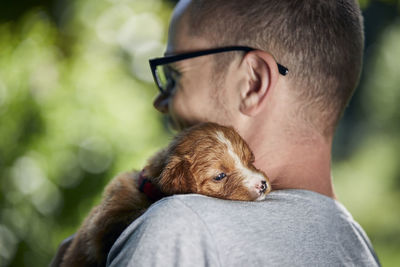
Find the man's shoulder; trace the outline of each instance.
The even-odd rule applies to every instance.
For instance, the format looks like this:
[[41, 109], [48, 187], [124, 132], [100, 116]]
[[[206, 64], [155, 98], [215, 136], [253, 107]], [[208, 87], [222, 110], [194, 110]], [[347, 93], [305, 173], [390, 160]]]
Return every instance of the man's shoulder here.
[[[331, 220], [333, 215], [340, 215], [340, 219], [353, 220], [352, 216], [342, 204], [335, 200], [312, 191], [291, 189], [292, 190], [280, 190], [271, 192], [264, 201], [236, 201], [219, 199], [197, 194], [192, 194], [176, 195], [165, 198], [152, 205], [147, 212], [149, 216], [159, 216], [159, 214], [163, 214], [171, 212], [175, 214], [180, 213], [183, 217], [196, 215], [201, 217], [211, 213], [217, 217], [223, 217], [231, 214], [234, 216], [240, 216], [241, 213], [245, 214], [247, 213], [262, 212], [269, 217], [281, 217], [283, 215], [302, 216], [302, 214], [309, 216], [315, 214], [319, 216], [327, 216]], [[176, 216], [171, 217], [176, 218]]]
[[[270, 193], [266, 199], [258, 202], [250, 201], [233, 201], [214, 198], [196, 194], [175, 195], [163, 199], [155, 203], [140, 217], [131, 224], [122, 236], [140, 232], [149, 233], [158, 238], [169, 238], [179, 236], [184, 238], [185, 233], [192, 238], [196, 235], [203, 239], [215, 239], [223, 243], [233, 241], [241, 242], [235, 239], [241, 236], [252, 236], [256, 239], [264, 235], [262, 243], [274, 244], [282, 237], [286, 240], [299, 241], [303, 238], [308, 238], [311, 243], [323, 236], [327, 238], [333, 237], [338, 238], [342, 235], [358, 234], [365, 235], [363, 231], [353, 219], [350, 213], [338, 202], [332, 199], [310, 191], [302, 190], [281, 190]], [[269, 234], [258, 235], [267, 229]]]
[[[124, 259], [123, 255], [138, 255], [145, 254], [144, 247], [158, 252], [158, 256], [170, 259], [186, 257], [190, 255], [199, 261], [206, 260], [203, 265], [218, 265], [222, 262], [227, 266], [239, 266], [245, 263], [252, 265], [263, 265], [267, 262], [273, 265], [332, 265], [343, 265], [348, 261], [365, 266], [375, 266], [375, 255], [367, 237], [345, 208], [337, 201], [314, 192], [303, 190], [281, 190], [270, 193], [264, 201], [252, 202], [222, 200], [195, 194], [177, 195], [165, 198], [155, 203], [140, 217], [132, 223], [115, 244], [110, 259], [116, 257], [115, 263], [119, 263], [118, 258]], [[130, 256], [130, 258], [148, 263], [148, 258]], [[187, 263], [193, 260], [189, 258], [182, 261]]]
[[[155, 203], [141, 216], [134, 221], [121, 235], [112, 247], [108, 257], [108, 266], [188, 266], [195, 262], [199, 266], [219, 266], [219, 259], [217, 254], [212, 252], [215, 245], [213, 239], [204, 222], [194, 210], [190, 207], [178, 196], [172, 196], [163, 199]], [[196, 198], [196, 196], [189, 196], [189, 198]]]
[[176, 195], [165, 198], [153, 204], [141, 218], [150, 221], [153, 223], [159, 222], [164, 224], [167, 220], [170, 224], [178, 224], [188, 219], [192, 221], [199, 220], [206, 224], [215, 221], [222, 221], [227, 220], [233, 224], [238, 224], [242, 223], [241, 218], [246, 217], [248, 220], [253, 219], [257, 222], [261, 221], [272, 223], [275, 221], [280, 225], [291, 222], [295, 222], [298, 224], [306, 224], [311, 220], [318, 219], [320, 223], [350, 223], [354, 222], [353, 218], [346, 208], [337, 201], [330, 198], [311, 191], [303, 190], [280, 190], [271, 192], [265, 200], [256, 202], [254, 201], [235, 201], [218, 199], [197, 194], [192, 194]]
[[[155, 236], [165, 233], [172, 235], [177, 231], [183, 232], [184, 229], [189, 227], [198, 228], [202, 225], [198, 225], [197, 221], [201, 220], [192, 208], [192, 206], [187, 204], [189, 199], [196, 199], [198, 195], [191, 195], [183, 198], [177, 195], [164, 198], [151, 205], [143, 215], [138, 218], [127, 228], [123, 234], [130, 234], [130, 232], [137, 231], [151, 232]], [[190, 201], [193, 205], [193, 201]]]

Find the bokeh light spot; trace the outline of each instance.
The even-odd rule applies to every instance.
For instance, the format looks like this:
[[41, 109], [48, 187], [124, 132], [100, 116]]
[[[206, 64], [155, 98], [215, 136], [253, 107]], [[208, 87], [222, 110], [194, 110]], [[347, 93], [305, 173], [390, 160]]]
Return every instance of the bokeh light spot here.
[[0, 225], [0, 266], [6, 266], [10, 259], [12, 259], [15, 253], [16, 247], [18, 240], [12, 231], [11, 231], [4, 225]]
[[158, 17], [153, 14], [149, 13], [143, 13], [132, 17], [123, 25], [119, 31], [117, 39], [122, 48], [126, 51], [132, 55], [134, 55], [136, 50], [143, 45], [151, 41], [160, 41], [163, 36], [163, 26]]
[[97, 174], [106, 171], [109, 167], [112, 161], [113, 157], [111, 145], [103, 138], [97, 136], [93, 136], [86, 139], [81, 143], [78, 155], [79, 161], [80, 166], [85, 170], [90, 173]]
[[116, 40], [118, 31], [121, 27], [128, 19], [134, 15], [133, 11], [129, 6], [125, 5], [116, 5], [111, 7], [102, 13], [99, 17], [96, 23], [96, 32], [99, 39], [106, 43], [111, 44], [117, 44]]
[[34, 192], [41, 189], [41, 188], [46, 181], [46, 179], [41, 169], [35, 160], [27, 156], [23, 156], [17, 160], [12, 168], [12, 176], [14, 183], [19, 190], [21, 192], [26, 195], [32, 194]]

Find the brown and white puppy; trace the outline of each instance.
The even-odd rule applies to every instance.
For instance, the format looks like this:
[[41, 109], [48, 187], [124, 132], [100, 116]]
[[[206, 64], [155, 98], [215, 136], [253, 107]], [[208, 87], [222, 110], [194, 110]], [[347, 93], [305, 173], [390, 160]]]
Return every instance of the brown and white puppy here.
[[[112, 245], [125, 228], [138, 217], [158, 198], [159, 192], [166, 196], [175, 194], [196, 193], [223, 199], [249, 201], [263, 200], [271, 188], [267, 175], [253, 166], [254, 156], [246, 143], [233, 128], [226, 127], [211, 123], [203, 123], [183, 131], [175, 137], [168, 147], [162, 150], [152, 157], [142, 172], [135, 171], [122, 174], [113, 179], [106, 189], [101, 204], [94, 208], [84, 222], [74, 237], [63, 258], [61, 266], [105, 266], [107, 255]], [[143, 186], [147, 187], [147, 195], [143, 193]]]

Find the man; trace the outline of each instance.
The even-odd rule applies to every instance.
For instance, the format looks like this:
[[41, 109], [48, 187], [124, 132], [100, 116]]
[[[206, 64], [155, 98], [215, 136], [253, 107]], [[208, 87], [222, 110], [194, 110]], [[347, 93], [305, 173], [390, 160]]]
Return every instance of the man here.
[[200, 122], [209, 121], [233, 126], [247, 142], [255, 155], [255, 165], [269, 175], [274, 191], [262, 202], [238, 202], [221, 200], [193, 194], [168, 197], [154, 204], [145, 214], [130, 225], [113, 246], [108, 258], [108, 266], [347, 266], [378, 266], [379, 262], [365, 233], [341, 204], [336, 201], [331, 176], [331, 149], [334, 130], [357, 84], [362, 64], [363, 38], [362, 18], [356, 0], [251, 0], [182, 0], [177, 4], [172, 17], [166, 54], [171, 57], [151, 61], [152, 68], [161, 92], [154, 101], [155, 108], [169, 116], [173, 127], [181, 129]]
[[171, 57], [151, 61], [152, 69], [161, 92], [154, 101], [155, 108], [169, 116], [173, 126], [181, 129], [206, 120], [234, 127], [248, 143], [255, 155], [255, 165], [269, 175], [274, 190], [264, 202], [231, 202], [195, 195], [174, 196], [159, 201], [125, 231], [109, 253], [108, 264], [112, 266], [303, 266], [378, 266], [379, 262], [365, 233], [341, 204], [336, 201], [331, 176], [331, 149], [334, 130], [358, 82], [362, 63], [363, 39], [362, 16], [355, 0], [315, 0], [311, 1], [275, 0], [204, 0], [178, 2], [172, 17], [166, 54]]

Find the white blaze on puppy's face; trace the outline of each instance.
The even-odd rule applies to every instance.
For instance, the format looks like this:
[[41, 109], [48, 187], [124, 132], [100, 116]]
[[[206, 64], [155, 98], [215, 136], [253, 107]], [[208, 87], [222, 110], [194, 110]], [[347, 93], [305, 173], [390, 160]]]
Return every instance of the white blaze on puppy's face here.
[[217, 140], [226, 145], [228, 153], [233, 160], [237, 171], [243, 178], [243, 185], [248, 189], [251, 194], [256, 196], [256, 200], [261, 200], [265, 199], [266, 194], [270, 191], [270, 185], [268, 179], [260, 172], [255, 169], [251, 169], [246, 166], [242, 161], [239, 156], [235, 151], [233, 146], [230, 140], [226, 137], [224, 133], [220, 131], [216, 133]]

